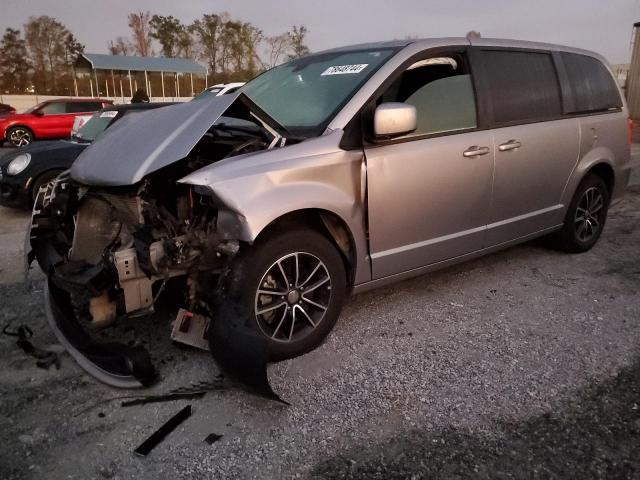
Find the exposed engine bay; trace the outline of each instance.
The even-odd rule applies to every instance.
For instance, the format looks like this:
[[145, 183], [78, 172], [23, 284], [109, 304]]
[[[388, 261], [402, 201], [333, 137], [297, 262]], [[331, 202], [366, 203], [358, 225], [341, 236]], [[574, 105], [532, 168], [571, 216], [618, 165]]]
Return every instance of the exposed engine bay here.
[[31, 252], [29, 260], [36, 259], [48, 278], [47, 303], [49, 321], [58, 338], [85, 369], [104, 382], [118, 387], [133, 387], [151, 384], [157, 375], [148, 353], [139, 346], [95, 342], [87, 332], [109, 328], [121, 320], [153, 313], [157, 301], [167, 289], [171, 288], [171, 300], [175, 307], [211, 320], [214, 316], [214, 305], [221, 279], [241, 245], [230, 218], [232, 214], [216, 201], [215, 195], [198, 187], [176, 182], [186, 175], [214, 162], [238, 155], [284, 146], [285, 139], [245, 108], [235, 108], [240, 115], [219, 118], [193, 147], [187, 157], [154, 171], [135, 184], [119, 186], [86, 185], [76, 180], [67, 172], [41, 189], [35, 202], [30, 233]]

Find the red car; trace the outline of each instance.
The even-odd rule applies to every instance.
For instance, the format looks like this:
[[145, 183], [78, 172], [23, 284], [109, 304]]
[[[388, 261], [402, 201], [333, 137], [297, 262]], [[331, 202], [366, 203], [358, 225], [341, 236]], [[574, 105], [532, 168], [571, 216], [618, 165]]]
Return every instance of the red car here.
[[0, 116], [0, 143], [4, 140], [17, 147], [28, 145], [35, 140], [46, 139], [59, 139], [69, 137], [76, 116], [91, 113], [112, 105], [114, 101], [96, 98], [87, 99], [60, 99], [52, 100], [41, 103], [21, 114], [10, 114], [6, 116]]

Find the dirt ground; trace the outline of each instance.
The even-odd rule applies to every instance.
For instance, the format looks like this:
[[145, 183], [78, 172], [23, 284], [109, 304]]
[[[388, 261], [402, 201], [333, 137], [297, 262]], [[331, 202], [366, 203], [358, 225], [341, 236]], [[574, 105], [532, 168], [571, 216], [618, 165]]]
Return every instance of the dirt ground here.
[[[640, 478], [640, 186], [636, 184], [611, 212], [601, 241], [591, 252], [571, 256], [548, 249], [539, 241], [518, 246], [494, 255], [352, 298], [327, 342], [309, 355], [273, 366], [270, 374], [276, 391], [292, 405], [287, 407], [232, 387], [207, 393], [202, 399], [125, 407], [115, 397], [142, 393], [110, 389], [84, 374], [66, 353], [60, 369], [42, 370], [15, 345], [15, 337], [0, 337], [0, 479], [323, 478]], [[20, 282], [21, 229], [28, 217], [0, 208], [0, 326], [27, 324], [35, 331], [33, 343], [44, 348], [57, 344], [46, 326], [42, 302], [42, 279], [34, 273], [26, 284]], [[218, 372], [208, 354], [168, 343], [168, 325], [159, 318], [146, 318], [137, 325], [160, 370], [161, 382], [143, 393], [158, 393], [213, 379]], [[194, 414], [144, 459], [131, 452], [152, 432], [188, 403]], [[202, 440], [211, 432], [224, 436], [211, 446]]]

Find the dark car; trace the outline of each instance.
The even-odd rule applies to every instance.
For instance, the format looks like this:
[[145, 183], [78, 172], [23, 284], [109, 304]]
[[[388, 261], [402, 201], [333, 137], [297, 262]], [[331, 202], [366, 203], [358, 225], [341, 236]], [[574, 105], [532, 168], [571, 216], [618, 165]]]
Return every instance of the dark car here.
[[16, 113], [16, 109], [10, 105], [2, 103], [0, 103], [0, 116], [5, 116]]
[[151, 109], [171, 105], [171, 103], [144, 103], [138, 104], [111, 106], [95, 113], [82, 127], [79, 131], [68, 140], [45, 141], [25, 147], [7, 154], [0, 158], [0, 205], [19, 208], [30, 209], [34, 199], [41, 185], [45, 184], [65, 170], [69, 169], [76, 158], [98, 135], [125, 116]]

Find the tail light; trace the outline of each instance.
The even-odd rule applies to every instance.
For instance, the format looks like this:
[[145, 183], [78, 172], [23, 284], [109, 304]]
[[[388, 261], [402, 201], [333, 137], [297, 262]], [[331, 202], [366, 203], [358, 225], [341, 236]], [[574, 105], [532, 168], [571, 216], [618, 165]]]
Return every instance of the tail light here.
[[628, 142], [630, 146], [632, 144], [633, 130], [633, 120], [629, 118], [628, 121]]

